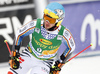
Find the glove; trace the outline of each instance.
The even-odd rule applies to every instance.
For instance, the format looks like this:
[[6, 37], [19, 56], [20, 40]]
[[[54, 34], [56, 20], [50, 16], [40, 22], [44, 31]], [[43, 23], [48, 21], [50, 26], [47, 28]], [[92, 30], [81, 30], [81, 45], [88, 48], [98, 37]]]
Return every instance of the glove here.
[[10, 57], [9, 63], [12, 69], [18, 69], [20, 64], [19, 61], [19, 56], [20, 56], [19, 52], [13, 51], [12, 50], [12, 55]]
[[58, 73], [62, 70], [61, 69], [67, 60], [69, 56], [66, 58], [63, 54], [60, 56], [60, 60], [57, 60], [54, 65], [55, 66], [51, 66], [53, 67], [50, 69], [50, 74], [60, 74]]
[[61, 72], [61, 68], [64, 64], [61, 60], [57, 60], [54, 65], [50, 70], [50, 74], [59, 74], [60, 70]]

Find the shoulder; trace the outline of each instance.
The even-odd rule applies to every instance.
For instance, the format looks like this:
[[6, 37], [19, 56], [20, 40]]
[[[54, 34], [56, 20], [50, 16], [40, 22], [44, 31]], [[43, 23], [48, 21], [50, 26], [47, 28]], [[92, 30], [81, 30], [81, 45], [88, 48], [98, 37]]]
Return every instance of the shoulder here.
[[68, 29], [64, 27], [63, 36], [67, 37], [72, 36], [72, 35], [69, 29]]
[[73, 36], [69, 29], [65, 28], [63, 32], [63, 38], [70, 42], [70, 41], [74, 43], [73, 44], [75, 43]]
[[28, 27], [26, 28], [31, 27], [35, 27], [36, 25], [36, 21], [38, 20], [32, 20], [28, 22], [19, 28]]
[[39, 18], [38, 17], [37, 19], [33, 20], [35, 24], [35, 27], [38, 21], [38, 18], [40, 21], [41, 21], [41, 25], [43, 25], [44, 20]]
[[72, 34], [69, 29], [65, 28], [63, 34], [63, 38], [68, 42], [69, 42], [70, 47], [75, 48], [75, 41]]
[[58, 28], [60, 31], [62, 28], [63, 32], [63, 36], [65, 36], [65, 37], [69, 35], [71, 35], [71, 34], [70, 30], [65, 27], [66, 26], [60, 25]]
[[31, 21], [30, 21], [27, 23], [25, 24], [29, 24], [28, 25], [33, 27], [37, 25], [36, 24], [37, 20], [35, 19]]
[[[33, 19], [35, 20], [30, 21], [23, 26], [25, 26], [26, 25], [31, 27], [35, 27], [37, 23], [37, 19]], [[43, 19], [41, 19], [41, 24], [43, 24]]]

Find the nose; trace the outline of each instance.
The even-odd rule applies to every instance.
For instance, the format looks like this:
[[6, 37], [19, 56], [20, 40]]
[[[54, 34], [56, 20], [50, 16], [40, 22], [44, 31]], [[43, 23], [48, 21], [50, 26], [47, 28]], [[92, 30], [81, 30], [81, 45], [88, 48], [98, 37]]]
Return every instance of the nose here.
[[46, 22], [47, 23], [49, 24], [50, 23], [47, 19]]

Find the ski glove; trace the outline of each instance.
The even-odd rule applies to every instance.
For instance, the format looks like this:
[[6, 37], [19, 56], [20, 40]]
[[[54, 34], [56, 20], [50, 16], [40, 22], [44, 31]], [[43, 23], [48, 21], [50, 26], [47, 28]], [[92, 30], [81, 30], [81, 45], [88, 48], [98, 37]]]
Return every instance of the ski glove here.
[[54, 65], [50, 70], [50, 74], [59, 74], [60, 70], [61, 72], [61, 67], [65, 64], [59, 60], [57, 60]]
[[9, 63], [12, 69], [18, 69], [20, 64], [19, 61], [19, 56], [20, 56], [19, 52], [13, 51], [12, 50], [12, 55], [10, 57]]

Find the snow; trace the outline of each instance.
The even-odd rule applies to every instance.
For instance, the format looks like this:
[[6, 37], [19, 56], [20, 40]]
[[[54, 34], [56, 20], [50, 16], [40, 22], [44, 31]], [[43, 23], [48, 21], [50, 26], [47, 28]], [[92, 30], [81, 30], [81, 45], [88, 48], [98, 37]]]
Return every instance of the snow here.
[[[100, 74], [100, 56], [93, 56], [95, 57], [91, 57], [77, 58], [73, 59], [64, 65], [60, 73], [61, 74]], [[3, 63], [1, 64], [0, 65], [0, 74], [7, 74], [7, 70], [9, 69], [8, 63]], [[30, 72], [26, 73], [29, 74], [29, 73]]]
[[82, 58], [74, 59], [67, 63], [66, 64], [63, 68], [61, 72], [61, 74], [100, 74], [100, 56], [95, 56], [97, 57], [92, 57]]

